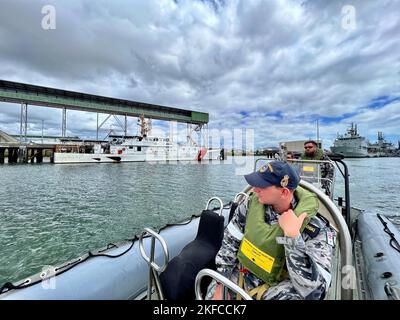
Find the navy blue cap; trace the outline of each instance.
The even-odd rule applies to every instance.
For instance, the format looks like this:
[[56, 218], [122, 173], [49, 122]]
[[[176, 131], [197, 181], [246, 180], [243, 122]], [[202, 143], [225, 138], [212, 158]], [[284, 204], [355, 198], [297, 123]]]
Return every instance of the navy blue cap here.
[[285, 187], [291, 190], [296, 189], [300, 181], [300, 177], [296, 170], [289, 164], [285, 162], [281, 161], [272, 161], [262, 166], [258, 171], [244, 176], [249, 185], [254, 187], [265, 188], [270, 186]]

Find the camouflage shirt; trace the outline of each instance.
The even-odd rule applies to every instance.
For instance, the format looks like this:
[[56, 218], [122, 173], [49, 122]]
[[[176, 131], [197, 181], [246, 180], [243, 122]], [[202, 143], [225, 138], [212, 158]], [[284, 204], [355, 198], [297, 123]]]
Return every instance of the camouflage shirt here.
[[[322, 187], [325, 191], [325, 195], [326, 194], [332, 198], [333, 194], [332, 193], [332, 184], [334, 180], [335, 170], [335, 168], [332, 163], [321, 163], [320, 168], [322, 181], [321, 182]], [[330, 158], [320, 149], [318, 149], [316, 154], [314, 157], [310, 157], [303, 154], [300, 159], [309, 160], [330, 161]]]
[[[318, 215], [311, 219], [310, 224], [314, 226], [320, 232], [310, 235], [305, 229], [297, 238], [281, 237], [277, 238], [277, 242], [284, 245], [289, 278], [276, 286], [271, 288], [263, 295], [263, 299], [323, 299], [330, 284], [331, 278], [331, 261], [336, 235], [335, 230], [330, 227], [328, 222]], [[225, 231], [222, 245], [216, 257], [216, 265], [219, 272], [236, 283], [240, 267], [237, 254], [245, 229], [247, 210], [249, 200], [245, 199], [239, 205]], [[246, 290], [250, 290], [264, 283], [252, 273], [249, 272], [244, 274], [244, 282]], [[278, 223], [278, 214], [273, 210], [272, 206], [266, 206], [265, 218], [265, 222], [271, 225]], [[209, 288], [208, 297], [213, 294], [213, 283]], [[297, 205], [297, 201], [294, 196], [292, 204], [294, 209]]]

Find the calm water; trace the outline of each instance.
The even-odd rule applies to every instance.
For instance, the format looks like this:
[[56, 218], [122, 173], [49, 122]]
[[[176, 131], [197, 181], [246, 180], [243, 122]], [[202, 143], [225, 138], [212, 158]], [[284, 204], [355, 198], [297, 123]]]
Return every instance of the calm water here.
[[[241, 174], [251, 171], [251, 167], [243, 168], [243, 159], [234, 158], [219, 164], [162, 164], [140, 163], [71, 165], [0, 165], [1, 184], [0, 189], [0, 285], [7, 281], [15, 281], [40, 271], [44, 265], [56, 265], [112, 242], [130, 238], [142, 231], [144, 227], [158, 228], [168, 223], [175, 222], [196, 213], [200, 213], [211, 196], [218, 196], [226, 203], [247, 185]], [[383, 158], [379, 159], [350, 159], [346, 160], [350, 170], [352, 205], [360, 208], [373, 210], [389, 215], [400, 215], [400, 158]], [[335, 193], [341, 193], [343, 189], [342, 181], [339, 177]]]

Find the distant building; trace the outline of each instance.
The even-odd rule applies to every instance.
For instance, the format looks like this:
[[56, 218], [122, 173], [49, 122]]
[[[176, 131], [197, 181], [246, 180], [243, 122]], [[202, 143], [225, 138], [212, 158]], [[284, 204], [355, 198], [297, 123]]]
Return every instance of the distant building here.
[[[60, 143], [63, 141], [83, 141], [78, 137], [69, 137], [51, 136], [31, 135], [26, 135], [26, 139], [28, 143], [31, 142], [41, 144], [39, 143], [49, 144]], [[19, 141], [20, 137], [20, 135], [10, 135], [17, 141]]]
[[255, 155], [259, 156], [263, 156], [274, 157], [275, 155], [275, 154], [279, 153], [279, 148], [275, 147], [269, 147], [267, 148], [263, 148], [256, 150]]
[[0, 130], [0, 144], [1, 142], [8, 143], [13, 143], [18, 142], [17, 140], [5, 132]]

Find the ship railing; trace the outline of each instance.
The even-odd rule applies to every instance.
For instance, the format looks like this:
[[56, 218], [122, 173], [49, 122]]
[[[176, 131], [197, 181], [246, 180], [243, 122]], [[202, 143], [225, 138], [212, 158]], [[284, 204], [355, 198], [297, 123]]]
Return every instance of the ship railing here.
[[[312, 184], [319, 189], [324, 191], [332, 200], [335, 186], [335, 182], [336, 174], [334, 162], [330, 160], [312, 160], [294, 159], [292, 160], [287, 160], [287, 162], [293, 166], [299, 174], [301, 179], [306, 181]], [[272, 159], [264, 158], [260, 158], [255, 161], [254, 171], [256, 171]], [[333, 168], [333, 175], [330, 177], [322, 176], [325, 170], [326, 172], [327, 166]]]

